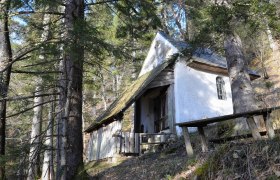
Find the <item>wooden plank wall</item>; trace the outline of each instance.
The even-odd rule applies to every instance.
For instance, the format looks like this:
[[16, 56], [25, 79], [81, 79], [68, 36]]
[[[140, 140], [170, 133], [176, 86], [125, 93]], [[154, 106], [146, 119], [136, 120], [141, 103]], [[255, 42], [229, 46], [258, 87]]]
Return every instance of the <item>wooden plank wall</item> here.
[[163, 86], [169, 85], [173, 83], [174, 81], [174, 71], [173, 66], [172, 66], [165, 68], [149, 85], [147, 89]]
[[114, 154], [119, 153], [120, 145], [120, 138], [115, 136], [120, 130], [121, 128], [121, 122], [119, 121], [115, 121], [104, 127], [99, 128], [97, 131], [92, 132], [89, 144], [87, 155], [87, 160], [90, 161], [102, 159], [110, 157], [113, 157]]
[[139, 133], [122, 132], [122, 145], [121, 152], [124, 153], [139, 153], [139, 147], [140, 149], [139, 142]]
[[174, 88], [174, 84], [172, 84], [168, 87], [167, 94], [167, 110], [168, 120], [170, 132], [176, 134], [176, 128], [174, 124], [175, 124], [175, 105]]

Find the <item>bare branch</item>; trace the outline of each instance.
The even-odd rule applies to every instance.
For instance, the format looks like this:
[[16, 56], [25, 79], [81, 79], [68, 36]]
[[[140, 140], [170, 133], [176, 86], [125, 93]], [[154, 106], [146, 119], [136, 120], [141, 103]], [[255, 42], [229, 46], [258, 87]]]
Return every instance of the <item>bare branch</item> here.
[[26, 50], [21, 53], [20, 53], [16, 56], [12, 58], [14, 59], [5, 66], [7, 67], [4, 67], [4, 68], [0, 70], [0, 73], [4, 72], [11, 66], [16, 62], [22, 60], [27, 59], [24, 56], [34, 51], [39, 49], [44, 45], [47, 43], [56, 43], [61, 41], [46, 41], [35, 45], [31, 47], [26, 49]]
[[20, 15], [25, 14], [44, 14], [59, 15], [64, 15], [64, 13], [56, 12], [43, 12], [29, 11], [20, 11], [18, 12], [17, 12], [11, 15], [12, 16]]
[[50, 74], [59, 73], [63, 73], [60, 71], [27, 71], [17, 70], [13, 70], [12, 73], [25, 74]]
[[29, 107], [31, 108], [26, 108], [26, 109], [14, 114], [8, 116], [5, 118], [8, 118], [16, 116], [26, 112], [30, 110], [33, 110], [33, 108], [44, 105], [45, 104], [56, 101], [59, 101], [57, 100], [53, 100], [51, 101], [47, 101], [39, 104], [35, 106]]
[[38, 97], [42, 97], [54, 95], [59, 95], [59, 93], [47, 93], [43, 94], [37, 95], [24, 96], [10, 97], [11, 98], [7, 97], [2, 99], [0, 99], [0, 102], [4, 100], [9, 101], [14, 101], [28, 99]]
[[114, 2], [118, 2], [118, 0], [104, 0], [106, 1], [94, 2], [85, 4], [85, 6], [89, 6], [94, 5], [102, 4]]
[[41, 65], [46, 64], [53, 62], [56, 62], [62, 59], [56, 59], [54, 60], [46, 61], [38, 63], [26, 65], [21, 67], [29, 67]]

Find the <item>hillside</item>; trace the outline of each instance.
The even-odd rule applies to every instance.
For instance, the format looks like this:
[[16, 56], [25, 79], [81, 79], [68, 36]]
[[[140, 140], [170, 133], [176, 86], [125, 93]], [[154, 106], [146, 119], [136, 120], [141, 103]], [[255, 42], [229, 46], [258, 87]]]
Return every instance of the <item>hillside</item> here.
[[158, 179], [238, 179], [276, 179], [280, 178], [280, 142], [278, 137], [274, 140], [265, 140], [259, 141], [243, 140], [220, 145], [213, 145], [211, 150], [208, 154], [204, 154], [196, 150], [196, 156], [192, 158], [187, 158], [182, 140], [182, 139], [160, 152], [146, 154], [140, 157], [132, 158], [122, 158], [117, 164], [111, 164], [106, 161], [100, 162], [92, 162], [87, 165], [87, 171], [90, 176], [90, 179]]

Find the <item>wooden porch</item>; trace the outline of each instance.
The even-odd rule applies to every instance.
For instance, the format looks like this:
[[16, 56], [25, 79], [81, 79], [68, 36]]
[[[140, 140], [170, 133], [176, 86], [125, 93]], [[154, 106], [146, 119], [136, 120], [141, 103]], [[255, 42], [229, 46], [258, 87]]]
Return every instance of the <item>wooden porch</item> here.
[[121, 132], [121, 134], [114, 137], [119, 137], [120, 141], [120, 148], [119, 152], [126, 155], [141, 155], [143, 152], [143, 150], [151, 147], [155, 145], [166, 144], [169, 137], [170, 137], [171, 133], [135, 133], [125, 132]]

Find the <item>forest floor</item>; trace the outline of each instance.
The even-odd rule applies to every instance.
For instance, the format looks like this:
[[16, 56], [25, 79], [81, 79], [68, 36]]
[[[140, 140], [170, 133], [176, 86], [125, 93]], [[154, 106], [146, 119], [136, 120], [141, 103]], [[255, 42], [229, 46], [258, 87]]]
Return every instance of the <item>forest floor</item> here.
[[250, 139], [236, 141], [218, 145], [211, 145], [211, 150], [207, 153], [202, 153], [198, 151], [200, 144], [195, 144], [194, 148], [196, 152], [196, 156], [189, 158], [187, 157], [182, 139], [180, 139], [159, 152], [149, 153], [143, 155], [139, 157], [122, 157], [116, 164], [107, 162], [109, 161], [92, 162], [86, 165], [87, 172], [90, 177], [89, 179], [108, 179], [112, 180], [127, 179], [132, 180], [140, 179], [157, 180], [164, 179], [168, 180], [173, 179], [252, 179], [280, 179], [280, 140], [278, 136], [276, 139], [272, 140], [267, 139], [259, 141], [254, 141]]

